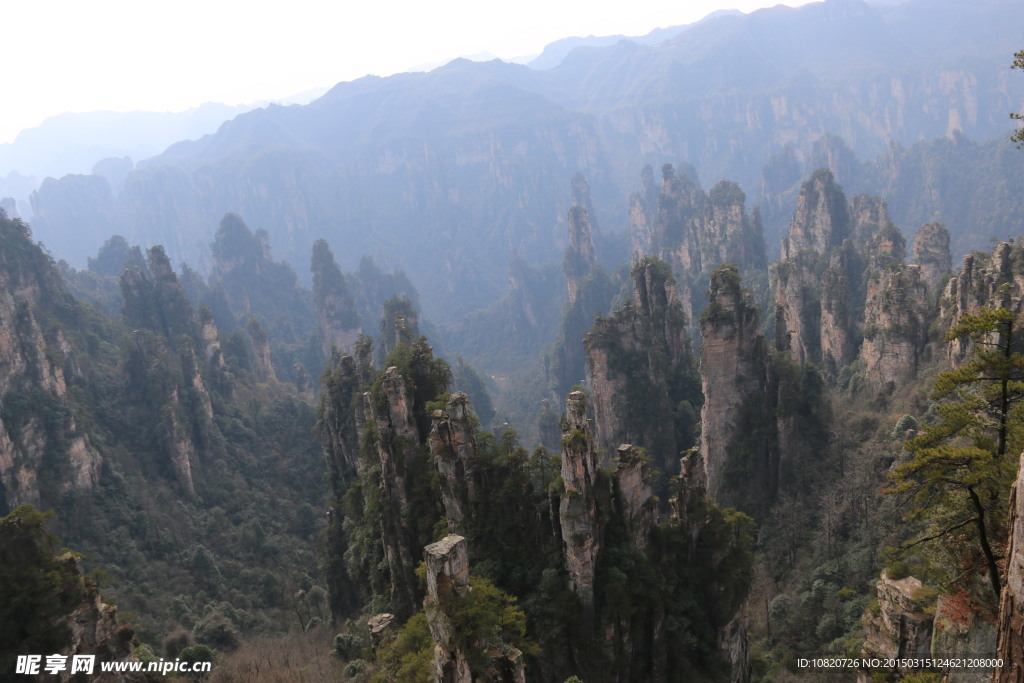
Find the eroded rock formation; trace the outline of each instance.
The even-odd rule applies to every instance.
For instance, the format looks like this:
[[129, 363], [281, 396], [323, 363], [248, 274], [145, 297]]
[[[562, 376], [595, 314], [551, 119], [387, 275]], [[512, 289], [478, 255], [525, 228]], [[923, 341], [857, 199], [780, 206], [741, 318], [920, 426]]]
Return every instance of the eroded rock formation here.
[[451, 396], [446, 409], [433, 411], [432, 426], [428, 441], [429, 448], [440, 476], [440, 486], [449, 527], [454, 531], [461, 530], [477, 497], [476, 468], [476, 448], [473, 419], [470, 414], [468, 396], [460, 391]]
[[675, 409], [681, 401], [691, 400], [695, 406], [696, 380], [690, 343], [686, 330], [686, 317], [676, 295], [675, 283], [665, 263], [652, 259], [645, 259], [632, 268], [634, 298], [607, 318], [599, 318], [584, 340], [588, 384], [592, 390], [598, 445], [603, 454], [600, 461], [601, 466], [611, 466], [611, 455], [621, 443], [630, 443], [644, 448], [662, 472], [673, 468], [680, 447], [689, 447], [689, 443], [679, 444], [680, 438], [689, 439], [689, 425], [678, 424]]
[[766, 343], [761, 333], [757, 308], [742, 288], [739, 274], [735, 267], [723, 267], [712, 274], [708, 296], [709, 304], [701, 318], [702, 347], [700, 364], [704, 403], [701, 413], [701, 452], [707, 474], [707, 487], [713, 499], [721, 493], [730, 456], [730, 440], [739, 428], [743, 413], [771, 413], [768, 394], [768, 363]]
[[917, 265], [899, 265], [872, 275], [868, 282], [868, 291], [863, 331], [864, 337], [861, 356], [865, 362], [865, 379], [869, 388], [876, 391], [891, 383], [897, 384], [915, 378], [927, 338], [928, 288]]
[[435, 683], [470, 683], [481, 682], [526, 683], [522, 652], [512, 646], [496, 656], [492, 666], [484, 670], [474, 669], [466, 653], [457, 641], [448, 610], [454, 601], [468, 598], [470, 591], [468, 550], [466, 539], [461, 536], [450, 534], [440, 541], [426, 546], [424, 550], [427, 585], [427, 595], [424, 602], [428, 625], [435, 647], [431, 666]]
[[[0, 410], [0, 503], [9, 509], [25, 503], [39, 504], [43, 497], [73, 488], [90, 489], [98, 483], [101, 458], [76, 420], [76, 413], [67, 396], [68, 384], [79, 372], [73, 350], [58, 325], [44, 334], [38, 316], [54, 321], [71, 305], [71, 300], [46, 256], [32, 242], [26, 224], [0, 217]], [[43, 469], [44, 459], [67, 462], [67, 469]]]
[[345, 277], [336, 264], [333, 253], [325, 240], [318, 240], [314, 243], [312, 261], [313, 289], [313, 302], [322, 351], [325, 358], [329, 357], [333, 346], [343, 353], [352, 353], [359, 335], [361, 319]]
[[929, 288], [929, 292], [934, 294], [947, 276], [952, 272], [952, 264], [950, 248], [950, 232], [940, 223], [929, 223], [919, 228], [914, 240], [913, 248], [914, 254], [914, 262], [921, 268], [922, 278]]
[[1006, 551], [1006, 566], [999, 610], [997, 656], [1003, 659], [1005, 665], [995, 671], [994, 683], [1018, 683], [1024, 680], [1024, 452], [1019, 459], [1017, 476], [1010, 496], [1009, 541]]
[[592, 622], [594, 607], [594, 575], [597, 558], [602, 546], [603, 532], [598, 520], [598, 465], [591, 422], [587, 417], [587, 405], [585, 393], [577, 391], [570, 394], [566, 402], [566, 414], [562, 437], [561, 474], [565, 491], [560, 504], [560, 519], [566, 566], [569, 574], [571, 586], [583, 606], [585, 618]]

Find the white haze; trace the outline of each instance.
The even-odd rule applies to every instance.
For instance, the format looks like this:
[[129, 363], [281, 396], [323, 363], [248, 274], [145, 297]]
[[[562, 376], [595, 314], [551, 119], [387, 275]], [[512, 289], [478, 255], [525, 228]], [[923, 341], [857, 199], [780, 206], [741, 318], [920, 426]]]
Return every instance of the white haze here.
[[[463, 0], [326, 3], [321, 0], [295, 0], [285, 3], [263, 0], [188, 0], [141, 2], [135, 0], [40, 0], [4, 4], [4, 33], [0, 45], [0, 63], [4, 64], [4, 106], [0, 108], [0, 143], [9, 142], [23, 129], [39, 125], [45, 118], [65, 112], [112, 111], [182, 111], [209, 102], [237, 105], [273, 100], [369, 74], [388, 75], [421, 65], [443, 63], [457, 56], [488, 53], [511, 59], [539, 53], [547, 43], [569, 36], [625, 34], [642, 35], [656, 28], [695, 22], [715, 10], [734, 8], [747, 12], [776, 3], [765, 0], [641, 0], [629, 3], [593, 3], [580, 0], [530, 0], [501, 4]], [[783, 4], [798, 6], [808, 0], [789, 0]]]

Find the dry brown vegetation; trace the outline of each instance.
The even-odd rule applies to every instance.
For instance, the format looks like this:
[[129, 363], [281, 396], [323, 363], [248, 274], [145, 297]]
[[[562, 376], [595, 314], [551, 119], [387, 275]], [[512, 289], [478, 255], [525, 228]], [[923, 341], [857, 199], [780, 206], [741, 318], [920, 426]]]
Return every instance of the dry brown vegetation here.
[[320, 626], [303, 633], [293, 633], [276, 637], [261, 637], [248, 640], [236, 651], [218, 658], [209, 679], [213, 683], [245, 683], [256, 681], [263, 683], [314, 683], [345, 680], [343, 673], [344, 663], [331, 654], [334, 633], [329, 626]]

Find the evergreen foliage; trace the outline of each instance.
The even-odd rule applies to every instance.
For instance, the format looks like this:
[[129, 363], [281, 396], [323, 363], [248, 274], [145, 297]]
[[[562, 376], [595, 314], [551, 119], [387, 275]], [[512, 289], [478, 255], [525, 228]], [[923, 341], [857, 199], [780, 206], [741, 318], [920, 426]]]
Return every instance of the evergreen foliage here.
[[[938, 419], [905, 445], [912, 458], [894, 469], [892, 493], [911, 500], [907, 518], [925, 523], [927, 535], [908, 545], [940, 540], [944, 552], [952, 556], [956, 565], [985, 567], [992, 594], [985, 603], [996, 605], [1001, 591], [1000, 550], [1005, 543], [1008, 493], [1016, 473], [1017, 458], [1009, 455], [1018, 453], [1024, 444], [1019, 403], [1024, 397], [1024, 357], [1015, 313], [1003, 308], [988, 308], [962, 316], [946, 335], [946, 340], [970, 339], [974, 356], [953, 370], [938, 375], [933, 391]], [[956, 583], [969, 581], [970, 576], [962, 576]]]

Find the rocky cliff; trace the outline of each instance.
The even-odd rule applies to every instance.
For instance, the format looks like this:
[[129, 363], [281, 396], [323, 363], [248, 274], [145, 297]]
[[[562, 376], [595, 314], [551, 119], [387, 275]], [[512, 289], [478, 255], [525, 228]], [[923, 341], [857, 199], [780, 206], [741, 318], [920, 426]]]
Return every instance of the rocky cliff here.
[[325, 358], [329, 357], [332, 348], [337, 347], [341, 353], [352, 353], [360, 331], [360, 318], [345, 278], [335, 262], [333, 253], [325, 240], [319, 240], [314, 243], [312, 261], [313, 285], [313, 303], [322, 350]]
[[1024, 679], [1024, 489], [1024, 453], [1019, 459], [1017, 476], [1010, 495], [1009, 541], [1006, 551], [1006, 567], [999, 609], [997, 657], [1004, 659], [1004, 666], [995, 671], [994, 683], [1018, 683]]
[[526, 683], [523, 653], [514, 647], [507, 646], [507, 650], [496, 654], [487, 667], [474, 666], [457, 640], [453, 625], [451, 612], [456, 602], [470, 600], [469, 564], [466, 538], [452, 534], [424, 548], [427, 586], [427, 595], [424, 602], [429, 630], [435, 645], [431, 667], [436, 683], [466, 683], [483, 682]]
[[[736, 434], [747, 415], [756, 414], [770, 417], [773, 413], [769, 399], [767, 343], [760, 331], [759, 314], [748, 293], [743, 291], [737, 268], [726, 266], [712, 273], [708, 297], [709, 303], [701, 317], [702, 344], [700, 365], [704, 404], [701, 411], [701, 452], [707, 474], [707, 486], [711, 497], [717, 499], [722, 491], [726, 470], [730, 463], [732, 435]], [[766, 449], [771, 449], [772, 439], [763, 442]], [[769, 459], [773, 457], [768, 450], [762, 455]]]
[[604, 492], [599, 488], [597, 459], [593, 429], [587, 414], [586, 396], [578, 391], [570, 394], [566, 402], [566, 412], [562, 438], [561, 476], [564, 487], [559, 514], [565, 561], [572, 590], [581, 602], [585, 622], [582, 628], [587, 629], [592, 627], [594, 616], [594, 581], [596, 562], [602, 546], [603, 530], [598, 515], [598, 495]]
[[414, 584], [415, 546], [414, 522], [410, 517], [410, 491], [413, 485], [412, 475], [415, 470], [419, 438], [413, 413], [413, 402], [406, 389], [405, 379], [393, 365], [384, 371], [379, 388], [374, 394], [367, 392], [363, 397], [366, 424], [372, 424], [376, 450], [380, 466], [380, 494], [384, 508], [380, 517], [383, 545], [392, 583], [393, 599], [398, 613], [410, 614], [416, 602], [415, 596], [417, 592]]
[[75, 304], [60, 281], [50, 260], [32, 241], [28, 226], [18, 220], [10, 220], [0, 213], [0, 509], [5, 510], [26, 503], [38, 504], [45, 499], [49, 502], [60, 492], [74, 488], [88, 490], [98, 483], [101, 458], [80, 426], [77, 411], [69, 401], [68, 386], [80, 376], [75, 353], [61, 328], [75, 313]]
[[678, 301], [674, 279], [665, 263], [648, 258], [635, 265], [632, 272], [633, 298], [608, 318], [599, 318], [584, 339], [588, 387], [592, 390], [598, 447], [602, 451], [601, 466], [610, 466], [612, 454], [621, 443], [630, 443], [646, 450], [657, 468], [663, 471], [673, 468], [679, 449], [691, 445], [695, 407], [699, 404], [693, 358], [682, 305]]
[[[17, 655], [61, 655], [66, 657], [66, 669], [53, 677], [44, 675], [30, 679], [71, 681], [71, 655], [90, 655], [95, 658], [93, 671], [98, 675], [101, 663], [131, 660], [134, 643], [134, 628], [118, 623], [117, 608], [102, 602], [97, 585], [86, 579], [79, 568], [80, 554], [65, 550], [58, 554], [52, 548], [54, 538], [45, 527], [50, 516], [41, 513], [26, 504], [0, 520], [0, 660], [0, 668], [12, 678]], [[107, 674], [103, 679], [117, 682], [131, 680], [130, 676]]]
[[[990, 254], [977, 253], [966, 255], [960, 268], [948, 281], [940, 299], [940, 324], [945, 330], [963, 315], [977, 313], [982, 307], [1003, 307], [1019, 315], [1024, 307], [1024, 249], [1020, 244], [1011, 241], [998, 243]], [[972, 346], [971, 340], [967, 337], [952, 340], [947, 348], [947, 355], [952, 365], [957, 365], [969, 356]]]
[[577, 173], [573, 178], [572, 186], [573, 192], [573, 205], [568, 214], [569, 237], [564, 259], [564, 269], [567, 281], [569, 306], [572, 306], [578, 298], [581, 281], [598, 265], [594, 245], [592, 220], [593, 208], [590, 198], [589, 186], [582, 174]]
[[929, 290], [920, 268], [915, 265], [901, 265], [874, 274], [869, 278], [863, 330], [864, 337], [861, 355], [865, 363], [865, 380], [870, 389], [877, 391], [890, 384], [898, 385], [916, 377], [926, 341], [929, 316]]
[[913, 246], [914, 258], [914, 263], [921, 268], [922, 278], [927, 285], [932, 296], [937, 295], [945, 279], [952, 271], [952, 264], [950, 248], [950, 232], [940, 223], [928, 223], [919, 228], [915, 237]]
[[656, 256], [669, 264], [679, 281], [679, 301], [689, 322], [695, 323], [695, 314], [703, 307], [707, 280], [711, 271], [727, 262], [737, 264], [743, 272], [750, 274], [766, 269], [766, 253], [759, 214], [747, 215], [745, 208], [745, 196], [737, 183], [721, 180], [706, 194], [687, 173], [678, 174], [671, 164], [662, 167], [662, 182], [656, 212], [651, 213], [650, 186], [646, 168], [643, 180], [645, 187], [632, 199], [630, 232], [637, 257]]
[[477, 459], [473, 419], [470, 413], [468, 397], [465, 393], [457, 392], [451, 396], [445, 409], [434, 410], [432, 417], [432, 426], [428, 441], [429, 449], [440, 477], [440, 487], [449, 528], [455, 531], [461, 531], [478, 496], [478, 484], [476, 479]]

